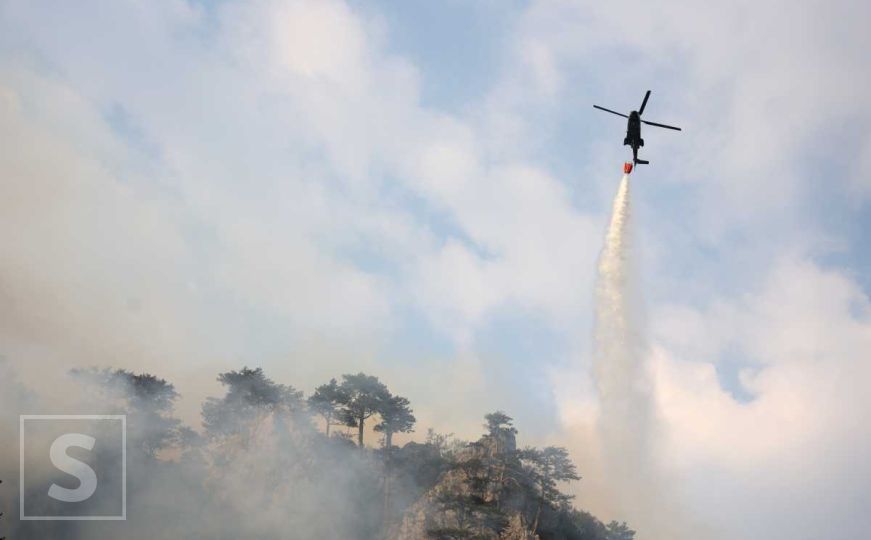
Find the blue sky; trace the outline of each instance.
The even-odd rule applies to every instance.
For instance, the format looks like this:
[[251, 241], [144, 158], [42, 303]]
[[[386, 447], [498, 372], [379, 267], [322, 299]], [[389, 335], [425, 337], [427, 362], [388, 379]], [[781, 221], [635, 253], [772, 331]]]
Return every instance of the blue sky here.
[[[213, 374], [248, 363], [306, 391], [342, 372], [368, 370], [411, 399], [423, 425], [474, 436], [482, 414], [499, 407], [515, 416], [523, 437], [568, 445], [584, 470], [597, 470], [588, 435], [598, 413], [589, 368], [594, 268], [626, 150], [621, 119], [591, 109], [593, 102], [622, 111], [637, 108], [646, 89], [653, 91], [645, 117], [685, 128], [682, 133], [645, 128], [642, 155], [653, 163], [633, 174], [633, 212], [650, 351], [648, 364], [663, 425], [658, 439], [707, 533], [733, 534], [731, 519], [783, 491], [826, 489], [843, 494], [815, 507], [770, 508], [771, 519], [744, 534], [770, 539], [773, 530], [849, 539], [869, 518], [843, 510], [871, 483], [871, 469], [837, 457], [844, 448], [871, 449], [871, 430], [845, 428], [871, 408], [865, 394], [847, 383], [868, 376], [871, 198], [871, 75], [867, 66], [869, 8], [861, 3], [738, 2], [726, 7], [683, 2], [490, 1], [384, 2], [290, 0], [251, 2], [4, 3], [0, 8], [0, 190], [2, 334], [2, 354], [30, 385], [54, 384], [70, 366], [99, 364], [154, 371], [174, 381], [185, 398], [179, 412], [195, 424], [200, 399], [217, 391]], [[607, 482], [590, 472], [580, 502], [608, 514]], [[793, 485], [794, 472], [823, 463], [821, 485]], [[698, 493], [708, 482], [725, 495], [716, 505]], [[657, 530], [651, 511], [627, 517]]]

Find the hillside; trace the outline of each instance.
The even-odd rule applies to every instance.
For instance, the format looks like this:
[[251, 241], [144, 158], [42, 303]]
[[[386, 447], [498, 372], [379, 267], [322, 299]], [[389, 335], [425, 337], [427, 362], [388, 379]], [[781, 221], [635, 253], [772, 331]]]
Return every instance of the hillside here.
[[[483, 435], [472, 443], [428, 430], [423, 441], [394, 446], [393, 434], [414, 431], [416, 422], [409, 400], [390, 392], [375, 376], [349, 373], [320, 386], [307, 398], [294, 387], [274, 382], [259, 369], [245, 369], [219, 374], [225, 395], [209, 398], [202, 404], [202, 424], [195, 431], [172, 415], [178, 396], [172, 384], [156, 376], [120, 370], [78, 370], [71, 373], [78, 386], [76, 409], [127, 415], [127, 520], [122, 522], [10, 522], [9, 538], [109, 539], [238, 539], [423, 540], [427, 539], [594, 540], [632, 540], [634, 532], [615, 521], [606, 526], [590, 514], [575, 509], [562, 487], [581, 478], [566, 450], [557, 447], [517, 449], [513, 418], [499, 411], [486, 415]], [[98, 498], [80, 503], [81, 509], [100, 514]], [[94, 455], [104, 464], [120, 458], [105, 451]], [[25, 486], [24, 497], [39, 496], [39, 487]], [[365, 438], [372, 427], [381, 437], [375, 444]], [[59, 473], [46, 466], [46, 477]], [[101, 477], [103, 485], [118, 479]], [[6, 468], [1, 477], [15, 476]]]

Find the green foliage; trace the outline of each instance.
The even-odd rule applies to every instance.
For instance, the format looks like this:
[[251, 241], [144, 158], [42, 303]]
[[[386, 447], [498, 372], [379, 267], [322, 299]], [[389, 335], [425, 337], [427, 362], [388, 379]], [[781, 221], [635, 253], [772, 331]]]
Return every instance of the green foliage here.
[[[561, 492], [563, 483], [581, 479], [566, 449], [558, 447], [516, 449], [514, 420], [501, 410], [485, 415], [485, 436], [469, 444], [429, 429], [424, 442], [392, 448], [392, 435], [412, 431], [416, 422], [409, 399], [392, 394], [378, 378], [363, 373], [343, 375], [341, 384], [335, 378], [317, 388], [307, 400], [293, 387], [274, 382], [260, 369], [244, 368], [217, 376], [225, 390], [224, 396], [208, 398], [202, 406], [203, 435], [181, 424], [172, 414], [178, 395], [172, 384], [151, 374], [137, 374], [123, 370], [77, 370], [73, 375], [94, 389], [94, 393], [128, 414], [128, 446], [139, 449], [150, 465], [136, 470], [145, 479], [157, 475], [161, 482], [174, 482], [180, 471], [190, 499], [209, 501], [213, 490], [242, 482], [254, 484], [252, 506], [275, 510], [293, 507], [293, 496], [315, 497], [324, 505], [315, 513], [325, 521], [311, 527], [315, 537], [371, 538], [387, 536], [413, 503], [424, 501], [428, 518], [420, 534], [439, 539], [493, 538], [507, 533], [533, 533], [542, 539], [589, 540], [634, 540], [636, 534], [624, 523], [614, 521], [606, 525], [588, 513], [573, 509], [570, 496]], [[375, 418], [374, 430], [384, 434], [385, 451], [366, 451], [363, 443], [363, 429], [368, 419]], [[229, 520], [240, 537], [252, 537], [245, 512]], [[340, 433], [330, 437], [330, 425], [357, 427], [357, 444]], [[173, 447], [184, 449], [178, 463], [160, 460], [159, 451]], [[312, 427], [309, 414], [321, 415], [326, 425], [323, 435]], [[339, 532], [330, 516], [338, 516], [351, 527]]]
[[132, 406], [138, 409], [162, 413], [170, 412], [179, 396], [173, 385], [162, 379], [150, 374], [136, 374], [123, 370], [116, 371], [116, 377], [125, 379], [126, 384], [130, 391]]
[[575, 480], [580, 480], [576, 467], [572, 462], [565, 448], [549, 446], [543, 449], [527, 448], [520, 452], [520, 457], [524, 464], [529, 478], [534, 482], [538, 489], [538, 495], [545, 502], [557, 507], [566, 497], [558, 488], [558, 483]]
[[550, 446], [541, 450], [534, 448], [527, 448], [519, 453], [527, 478], [533, 486], [533, 495], [538, 501], [531, 528], [532, 532], [538, 532], [542, 511], [545, 505], [555, 509], [567, 506], [572, 496], [561, 493], [557, 483], [580, 479], [575, 466], [571, 461], [568, 452], [565, 448]]
[[635, 536], [635, 532], [629, 528], [625, 522], [611, 521], [607, 526], [606, 540], [633, 540]]
[[326, 384], [317, 387], [314, 392], [308, 399], [308, 406], [311, 411], [321, 416], [325, 422], [325, 433], [328, 438], [330, 435], [330, 428], [337, 417], [341, 404], [348, 400], [343, 390], [338, 384], [335, 377]]
[[425, 440], [425, 444], [432, 446], [442, 458], [453, 461], [458, 453], [470, 444], [466, 441], [455, 438], [453, 433], [443, 434], [438, 433], [432, 428], [428, 428]]
[[389, 399], [390, 394], [385, 385], [379, 381], [377, 377], [367, 375], [363, 373], [342, 375], [343, 381], [340, 387], [342, 394], [342, 400], [339, 414], [342, 421], [349, 426], [358, 428], [358, 446], [362, 448], [364, 435], [365, 421], [383, 409], [384, 403]]
[[513, 418], [501, 411], [494, 411], [496, 412], [485, 415], [485, 422], [484, 426], [488, 431], [488, 435], [502, 437], [508, 434], [516, 434], [517, 432], [513, 425]]
[[172, 446], [180, 445], [183, 441], [179, 420], [171, 416], [175, 401], [180, 397], [173, 386], [164, 379], [146, 373], [138, 374], [122, 369], [77, 369], [70, 371], [73, 377], [93, 389], [103, 399], [118, 406], [120, 410], [127, 414], [130, 430], [129, 447], [141, 451], [144, 455], [154, 458], [159, 450]]
[[202, 408], [203, 425], [207, 435], [211, 440], [239, 436], [244, 445], [248, 442], [261, 421], [273, 413], [278, 416], [299, 415], [304, 411], [302, 393], [289, 386], [278, 384], [265, 376], [261, 368], [252, 369], [245, 367], [239, 371], [230, 371], [219, 375], [217, 379], [227, 389], [224, 398], [208, 398]]
[[171, 410], [179, 396], [173, 385], [162, 379], [150, 374], [138, 374], [122, 369], [113, 370], [107, 369], [87, 368], [89, 369], [73, 369], [70, 373], [74, 378], [96, 389], [104, 398], [110, 401], [120, 401], [137, 410], [164, 413]]
[[374, 431], [385, 433], [385, 448], [390, 450], [392, 443], [392, 436], [396, 433], [405, 433], [413, 431], [413, 427], [416, 421], [408, 399], [400, 396], [389, 396], [387, 399], [383, 400], [378, 411], [381, 419], [380, 423], [374, 426]]

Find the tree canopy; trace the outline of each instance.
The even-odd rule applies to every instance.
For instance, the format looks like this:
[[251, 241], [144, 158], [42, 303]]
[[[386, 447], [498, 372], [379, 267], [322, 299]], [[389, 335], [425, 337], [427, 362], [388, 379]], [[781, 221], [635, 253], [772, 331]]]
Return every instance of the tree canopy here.
[[342, 375], [343, 381], [340, 386], [342, 397], [340, 412], [340, 416], [344, 423], [351, 427], [358, 427], [358, 446], [363, 448], [364, 442], [365, 421], [382, 410], [386, 401], [390, 398], [390, 394], [386, 386], [376, 377], [362, 373]]
[[390, 450], [392, 443], [392, 438], [395, 433], [405, 433], [413, 431], [413, 428], [416, 421], [408, 399], [400, 396], [391, 396], [382, 402], [379, 412], [381, 422], [374, 427], [375, 431], [384, 433], [385, 437], [385, 449]]
[[516, 434], [517, 432], [513, 425], [513, 419], [502, 411], [498, 411], [485, 415], [485, 422], [484, 426], [492, 436], [503, 436], [507, 434]]
[[[202, 405], [202, 431], [185, 426], [172, 414], [179, 396], [172, 384], [153, 374], [107, 369], [78, 370], [73, 375], [94, 390], [81, 393], [128, 415], [128, 445], [136, 450], [131, 456], [136, 487], [130, 497], [137, 498], [151, 485], [177, 490], [198, 506], [190, 515], [201, 514], [203, 530], [220, 519], [223, 538], [263, 536], [262, 521], [275, 518], [284, 526], [306, 531], [306, 537], [363, 539], [372, 538], [561, 538], [577, 540], [634, 540], [635, 534], [625, 523], [614, 521], [606, 525], [588, 513], [572, 508], [572, 497], [562, 492], [563, 483], [581, 478], [565, 447], [516, 449], [514, 420], [502, 410], [484, 416], [484, 435], [470, 443], [428, 430], [425, 440], [394, 447], [394, 434], [414, 431], [416, 420], [409, 398], [394, 394], [376, 377], [362, 373], [346, 374], [316, 387], [307, 400], [295, 387], [273, 381], [259, 368], [244, 368], [218, 374], [224, 395], [207, 398]], [[367, 449], [363, 443], [366, 425], [384, 436], [384, 451]], [[357, 427], [356, 443], [330, 432], [330, 427], [339, 424]], [[324, 419], [324, 430], [316, 430], [310, 414]], [[241, 501], [234, 499], [239, 484], [248, 486]], [[405, 520], [410, 510], [426, 518]], [[411, 532], [396, 532], [403, 526], [419, 527]], [[148, 500], [162, 501], [161, 493]], [[158, 533], [155, 538], [177, 537]]]
[[314, 392], [308, 399], [308, 404], [311, 411], [321, 416], [325, 422], [325, 436], [330, 437], [330, 428], [335, 422], [341, 406], [347, 399], [343, 389], [338, 384], [335, 377], [326, 384], [317, 387]]
[[275, 383], [264, 374], [261, 368], [251, 369], [245, 367], [241, 370], [222, 373], [216, 378], [227, 388], [224, 398], [208, 398], [202, 408], [203, 425], [208, 438], [217, 439], [240, 435], [244, 444], [248, 441], [263, 419], [273, 413], [281, 416], [301, 412], [303, 408], [302, 393], [291, 386]]

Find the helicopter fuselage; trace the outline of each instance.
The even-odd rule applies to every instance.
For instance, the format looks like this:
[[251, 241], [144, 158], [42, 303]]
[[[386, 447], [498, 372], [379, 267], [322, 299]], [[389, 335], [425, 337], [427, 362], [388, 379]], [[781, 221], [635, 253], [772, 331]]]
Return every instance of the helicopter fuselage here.
[[633, 151], [633, 162], [638, 163], [637, 153], [639, 148], [644, 146], [644, 142], [641, 137], [640, 128], [641, 123], [639, 113], [636, 111], [631, 111], [627, 123], [627, 128], [626, 137], [623, 144], [631, 147]]

